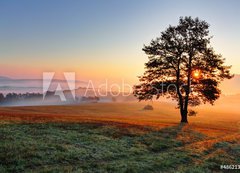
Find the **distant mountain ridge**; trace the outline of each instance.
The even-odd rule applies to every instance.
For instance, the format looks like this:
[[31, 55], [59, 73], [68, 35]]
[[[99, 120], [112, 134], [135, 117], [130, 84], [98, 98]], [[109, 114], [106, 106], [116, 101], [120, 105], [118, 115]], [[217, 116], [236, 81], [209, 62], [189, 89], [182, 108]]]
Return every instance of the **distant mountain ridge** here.
[[0, 80], [11, 80], [11, 78], [3, 76], [0, 76]]
[[[23, 79], [25, 78], [19, 79], [13, 78], [2, 76], [0, 76], [0, 82], [3, 81], [19, 81], [17, 82], [22, 81], [22, 82], [27, 81], [25, 82], [29, 81], [41, 81], [44, 79]], [[62, 79], [52, 79], [52, 81], [57, 82], [66, 82], [66, 80]], [[75, 82], [80, 83], [87, 83], [85, 81], [77, 80], [75, 80]]]
[[[0, 76], [0, 93], [6, 94], [9, 93], [32, 93], [41, 93], [43, 90], [43, 79], [19, 79], [2, 76]], [[60, 84], [63, 88], [64, 89], [68, 88], [68, 84], [66, 80], [64, 79], [54, 79], [54, 77], [51, 81], [50, 90], [53, 90], [55, 86], [60, 83]], [[76, 87], [83, 86], [87, 84], [87, 82], [78, 80], [75, 81], [73, 80], [68, 82], [73, 83], [75, 83]]]
[[[28, 86], [30, 88], [42, 87], [42, 79], [19, 79], [13, 78], [6, 76], [0, 76], [0, 91], [1, 93], [1, 89], [14, 88], [24, 89], [25, 87], [27, 90]], [[220, 84], [220, 88], [222, 92], [223, 95], [232, 95], [239, 94], [240, 92], [240, 74], [236, 74], [233, 78], [229, 80], [225, 80]], [[84, 87], [88, 84], [87, 83], [86, 81], [76, 80], [75, 83], [79, 85], [75, 86], [79, 89], [79, 87]], [[67, 82], [63, 79], [53, 79], [52, 82], [61, 83], [65, 83]]]

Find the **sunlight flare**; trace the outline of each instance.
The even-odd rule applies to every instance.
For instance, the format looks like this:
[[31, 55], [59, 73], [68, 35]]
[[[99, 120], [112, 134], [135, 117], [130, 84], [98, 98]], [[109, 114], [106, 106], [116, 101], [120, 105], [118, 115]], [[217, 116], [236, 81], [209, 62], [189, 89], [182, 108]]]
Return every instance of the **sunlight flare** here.
[[195, 79], [199, 79], [201, 76], [201, 70], [194, 70], [192, 73], [193, 78]]

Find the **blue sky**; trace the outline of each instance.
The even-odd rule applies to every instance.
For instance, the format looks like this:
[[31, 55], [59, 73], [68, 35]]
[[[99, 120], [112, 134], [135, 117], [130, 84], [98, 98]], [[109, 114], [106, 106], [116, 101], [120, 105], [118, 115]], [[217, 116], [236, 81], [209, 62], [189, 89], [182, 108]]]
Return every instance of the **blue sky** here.
[[236, 0], [222, 0], [200, 1], [177, 0], [173, 1], [167, 0], [89, 0], [82, 1], [72, 0], [23, 0], [19, 1], [15, 0], [0, 0], [0, 66], [2, 75], [31, 78], [40, 76], [43, 71], [75, 71], [79, 73], [81, 78], [98, 80], [99, 79], [110, 78], [114, 79], [125, 78], [130, 81], [137, 81], [136, 75], [142, 75], [143, 69], [143, 64], [148, 60], [141, 50], [144, 44], [148, 44], [150, 40], [158, 36], [169, 24], [176, 25], [180, 16], [189, 16], [198, 17], [210, 23], [210, 34], [214, 36], [212, 40], [212, 44], [216, 51], [223, 54], [226, 59], [228, 64], [233, 64], [233, 73], [240, 73], [239, 47], [240, 43], [240, 14], [239, 9], [240, 5], [240, 1]]

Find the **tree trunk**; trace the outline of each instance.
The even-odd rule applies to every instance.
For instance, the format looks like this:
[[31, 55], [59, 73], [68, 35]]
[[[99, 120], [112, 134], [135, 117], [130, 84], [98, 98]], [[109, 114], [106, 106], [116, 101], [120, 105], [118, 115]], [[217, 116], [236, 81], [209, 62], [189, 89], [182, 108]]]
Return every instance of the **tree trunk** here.
[[187, 111], [186, 110], [182, 110], [184, 111], [181, 111], [181, 123], [188, 123], [187, 115]]

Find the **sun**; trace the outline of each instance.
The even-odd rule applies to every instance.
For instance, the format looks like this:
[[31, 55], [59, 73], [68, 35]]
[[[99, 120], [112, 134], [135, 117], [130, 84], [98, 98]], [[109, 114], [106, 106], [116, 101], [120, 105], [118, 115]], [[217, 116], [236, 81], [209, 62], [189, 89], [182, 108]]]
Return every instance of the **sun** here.
[[198, 79], [201, 77], [201, 70], [194, 70], [192, 73], [193, 78]]

